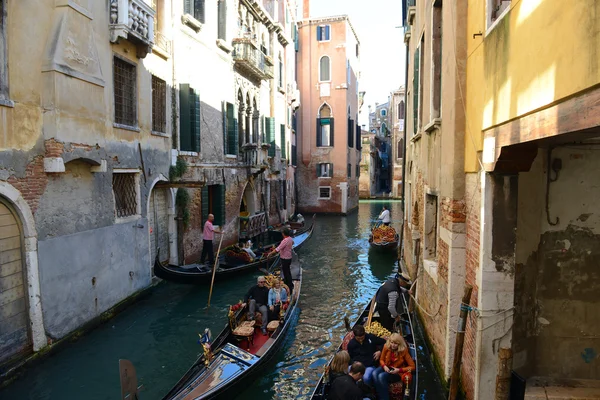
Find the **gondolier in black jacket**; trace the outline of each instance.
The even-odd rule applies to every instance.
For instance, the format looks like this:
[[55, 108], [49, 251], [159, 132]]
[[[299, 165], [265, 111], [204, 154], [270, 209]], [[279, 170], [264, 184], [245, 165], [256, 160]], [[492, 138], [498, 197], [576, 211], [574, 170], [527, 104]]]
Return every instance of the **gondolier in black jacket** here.
[[395, 277], [388, 280], [382, 285], [378, 292], [376, 299], [377, 305], [376, 310], [379, 314], [382, 326], [392, 332], [394, 320], [398, 320], [399, 316], [397, 311], [398, 307], [398, 300], [401, 293], [406, 293], [409, 291], [410, 279], [405, 273], [398, 273]]

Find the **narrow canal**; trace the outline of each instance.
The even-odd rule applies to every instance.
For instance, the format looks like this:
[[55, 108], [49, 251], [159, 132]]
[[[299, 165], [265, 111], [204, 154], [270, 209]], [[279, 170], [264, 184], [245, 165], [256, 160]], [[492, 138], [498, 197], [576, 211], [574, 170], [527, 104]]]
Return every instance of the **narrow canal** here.
[[[163, 283], [152, 289], [151, 294], [108, 322], [27, 371], [21, 378], [0, 392], [0, 399], [86, 399], [91, 400], [118, 399], [120, 394], [118, 367], [118, 358], [130, 359], [136, 367], [139, 383], [144, 385], [141, 400], [160, 399], [185, 372], [202, 350], [197, 343], [198, 333], [209, 327], [215, 335], [225, 326], [228, 306], [242, 298], [247, 288], [254, 283], [256, 275], [248, 274], [227, 282], [220, 282], [215, 287], [210, 309], [206, 308], [209, 287]], [[313, 237], [299, 252], [304, 271], [300, 307], [296, 325], [276, 360], [264, 372], [264, 376], [239, 394], [238, 400], [261, 399], [307, 399], [328, 361], [344, 335], [343, 318], [347, 315], [353, 321], [361, 312], [380, 284], [395, 270], [394, 254], [382, 254], [369, 251], [368, 239], [371, 222], [380, 213], [382, 205], [389, 204], [392, 217], [392, 225], [399, 229], [401, 204], [397, 202], [360, 202], [359, 211], [347, 217], [319, 216]], [[437, 400], [444, 397], [421, 339], [420, 354], [419, 399]]]

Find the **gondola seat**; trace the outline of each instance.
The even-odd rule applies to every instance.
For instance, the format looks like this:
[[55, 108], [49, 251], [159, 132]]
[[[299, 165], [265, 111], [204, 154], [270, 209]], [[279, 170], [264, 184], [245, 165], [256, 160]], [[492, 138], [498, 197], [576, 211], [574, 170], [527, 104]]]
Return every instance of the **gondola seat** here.
[[254, 321], [244, 321], [232, 330], [232, 334], [240, 341], [247, 340], [249, 349], [253, 342], [254, 331], [255, 333]]
[[349, 331], [344, 337], [341, 347], [343, 351], [344, 350], [347, 351], [347, 347], [350, 341], [354, 338], [354, 334], [353, 331]]
[[279, 327], [279, 320], [273, 320], [268, 323], [267, 328], [266, 328], [270, 335]]

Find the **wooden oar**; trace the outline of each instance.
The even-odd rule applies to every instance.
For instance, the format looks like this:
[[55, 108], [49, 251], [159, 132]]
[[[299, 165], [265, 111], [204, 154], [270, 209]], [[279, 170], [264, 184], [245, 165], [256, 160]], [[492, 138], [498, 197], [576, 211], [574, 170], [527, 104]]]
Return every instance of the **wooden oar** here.
[[223, 238], [225, 232], [221, 231], [221, 236], [220, 241], [215, 259], [212, 276], [207, 307], [208, 308], [210, 307], [210, 303], [212, 295], [213, 288], [216, 271], [218, 262], [219, 262], [219, 255]]
[[377, 291], [373, 298], [372, 298], [370, 307], [367, 321], [366, 326], [369, 326], [371, 323], [375, 307], [376, 301]]

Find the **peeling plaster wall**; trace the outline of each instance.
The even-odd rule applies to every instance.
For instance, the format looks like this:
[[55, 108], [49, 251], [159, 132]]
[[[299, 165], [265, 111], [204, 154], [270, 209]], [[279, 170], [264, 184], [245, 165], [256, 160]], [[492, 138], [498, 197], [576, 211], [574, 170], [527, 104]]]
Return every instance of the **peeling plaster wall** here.
[[549, 202], [550, 221], [555, 222], [559, 218], [557, 225], [548, 224], [545, 211], [545, 192], [547, 152], [540, 151], [530, 172], [521, 174], [519, 181], [519, 214], [517, 240], [517, 266], [515, 284], [515, 304], [517, 317], [515, 321], [514, 368], [526, 376], [536, 375], [553, 377], [587, 379], [600, 379], [600, 348], [598, 308], [600, 304], [600, 245], [600, 212], [596, 202], [600, 195], [600, 183], [596, 174], [600, 167], [599, 146], [573, 146], [553, 149], [552, 159], [562, 159], [562, 168], [556, 181], [550, 183]]

